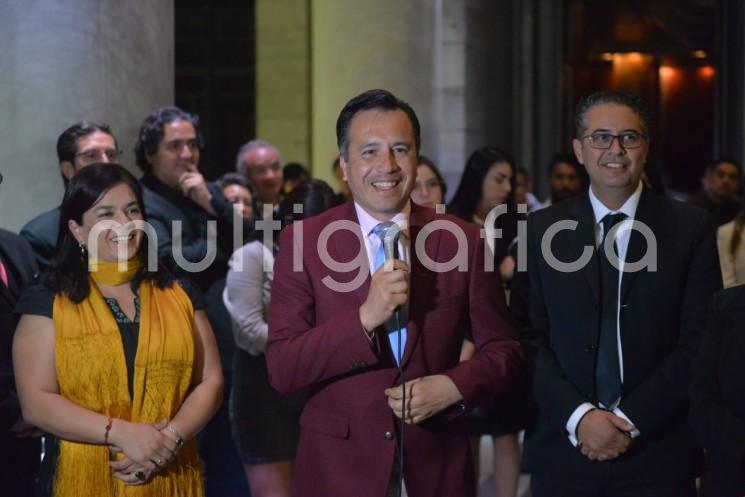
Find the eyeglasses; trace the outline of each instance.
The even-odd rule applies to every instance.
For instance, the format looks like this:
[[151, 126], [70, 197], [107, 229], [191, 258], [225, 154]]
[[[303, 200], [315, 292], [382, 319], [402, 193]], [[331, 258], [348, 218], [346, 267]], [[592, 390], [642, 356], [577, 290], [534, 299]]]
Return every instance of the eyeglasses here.
[[414, 184], [414, 190], [420, 190], [425, 188], [429, 190], [442, 187], [441, 183], [435, 179], [431, 179], [424, 182], [419, 182], [417, 180]]
[[619, 145], [625, 149], [632, 149], [639, 148], [646, 137], [646, 136], [634, 131], [628, 131], [616, 135], [605, 132], [596, 132], [583, 137], [583, 139], [588, 139], [591, 147], [598, 149], [607, 149], [611, 148], [612, 144], [615, 139], [618, 139]]
[[115, 161], [124, 153], [120, 150], [114, 149], [91, 149], [86, 151], [75, 154], [74, 158], [82, 158], [87, 161], [94, 162], [101, 161], [104, 156], [111, 161]]

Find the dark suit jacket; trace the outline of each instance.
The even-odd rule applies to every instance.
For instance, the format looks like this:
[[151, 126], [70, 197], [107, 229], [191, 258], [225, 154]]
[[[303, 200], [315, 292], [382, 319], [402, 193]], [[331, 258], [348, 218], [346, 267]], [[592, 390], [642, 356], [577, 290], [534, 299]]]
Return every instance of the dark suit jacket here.
[[17, 317], [12, 314], [22, 288], [32, 280], [37, 269], [30, 246], [24, 239], [6, 230], [0, 229], [0, 259], [5, 266], [9, 281], [8, 288], [0, 282], [0, 431], [7, 429], [20, 416], [20, 411], [14, 391], [15, 390], [12, 372], [11, 347], [13, 334], [17, 323]]
[[[657, 271], [625, 272], [622, 279], [620, 324], [623, 355], [623, 394], [619, 407], [642, 434], [623, 458], [649, 456], [651, 461], [667, 457], [678, 470], [692, 471], [696, 455], [692, 433], [686, 424], [691, 361], [698, 348], [704, 326], [705, 302], [721, 285], [715, 238], [709, 218], [703, 210], [643, 191], [634, 219], [646, 224], [654, 235], [657, 247]], [[566, 423], [575, 409], [584, 402], [598, 403], [593, 380], [599, 331], [599, 268], [595, 251], [594, 213], [587, 193], [531, 214], [528, 221], [527, 273], [518, 273], [514, 281], [511, 305], [525, 337], [533, 346], [533, 391], [539, 410], [536, 426], [528, 436], [526, 451], [530, 468], [535, 471], [555, 470], [563, 464], [573, 464], [575, 469], [588, 462], [567, 439]], [[561, 220], [576, 222], [576, 229], [559, 231], [551, 244], [552, 253], [562, 262], [577, 261], [585, 246], [590, 248], [594, 258], [580, 271], [564, 272], [553, 269], [541, 254], [540, 240], [549, 227]], [[629, 242], [626, 261], [634, 262], [641, 259], [646, 249], [644, 237], [634, 230]]]
[[745, 495], [745, 295], [745, 286], [739, 286], [718, 293], [711, 302], [708, 326], [699, 353], [694, 363], [691, 391], [691, 423], [697, 434], [699, 441], [706, 450], [707, 464], [707, 474], [704, 483], [707, 497], [728, 497]]
[[59, 226], [59, 222], [60, 212], [59, 207], [41, 214], [30, 221], [21, 229], [20, 236], [26, 239], [32, 248], [38, 267], [43, 270], [48, 266], [51, 260], [55, 255]]
[[[397, 448], [396, 439], [397, 421], [387, 403], [383, 390], [399, 383], [398, 371], [383, 338], [372, 348], [365, 335], [357, 313], [369, 290], [369, 274], [355, 291], [339, 292], [329, 289], [322, 281], [328, 276], [339, 282], [351, 282], [359, 271], [340, 272], [329, 269], [321, 261], [317, 244], [321, 231], [335, 220], [358, 222], [354, 205], [350, 202], [303, 221], [302, 240], [298, 236], [298, 223], [281, 232], [269, 317], [269, 335], [266, 353], [270, 381], [282, 394], [308, 388], [312, 393], [301, 417], [301, 433], [296, 460], [293, 495], [315, 497], [378, 497], [386, 494]], [[407, 379], [440, 373], [448, 375], [460, 390], [467, 408], [509, 389], [522, 376], [523, 354], [506, 316], [506, 311], [497, 273], [484, 271], [484, 249], [476, 225], [412, 204], [410, 227], [412, 261], [408, 335], [402, 362]], [[410, 497], [463, 496], [476, 495], [468, 438], [456, 431], [446, 412], [420, 424], [406, 426], [404, 475]], [[465, 234], [462, 241], [469, 271], [432, 272], [415, 256], [415, 242], [424, 225], [435, 220], [455, 223]], [[350, 261], [360, 254], [367, 274], [368, 260], [357, 236], [362, 236], [357, 225], [356, 231], [334, 230], [326, 245], [329, 256], [338, 261]], [[438, 229], [426, 239], [426, 253], [435, 260], [447, 261], [456, 255], [457, 243], [452, 234]], [[473, 360], [457, 363], [464, 334], [470, 328], [478, 350]], [[302, 244], [302, 271], [293, 271], [293, 246]]]
[[31, 495], [39, 464], [39, 438], [16, 438], [9, 428], [17, 421], [21, 414], [14, 383], [11, 355], [12, 338], [17, 324], [17, 317], [12, 314], [23, 287], [32, 280], [37, 270], [33, 253], [28, 243], [22, 238], [0, 228], [0, 258], [5, 266], [9, 281], [8, 288], [0, 282], [0, 487], [2, 494], [10, 497]]

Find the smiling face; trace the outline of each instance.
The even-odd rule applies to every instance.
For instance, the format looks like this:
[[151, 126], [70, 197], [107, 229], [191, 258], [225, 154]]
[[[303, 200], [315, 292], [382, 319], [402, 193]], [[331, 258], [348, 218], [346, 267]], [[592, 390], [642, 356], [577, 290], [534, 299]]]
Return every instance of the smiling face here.
[[246, 177], [252, 186], [260, 202], [267, 204], [275, 204], [278, 202], [283, 180], [283, 174], [281, 161], [277, 153], [274, 149], [267, 147], [260, 147], [251, 150], [244, 154], [242, 160]]
[[359, 112], [352, 118], [348, 133], [349, 140], [347, 158], [340, 157], [340, 165], [355, 201], [359, 204], [373, 217], [382, 221], [388, 220], [405, 206], [413, 187], [417, 168], [417, 153], [412, 125], [406, 113], [401, 110], [388, 111], [374, 109]]
[[74, 175], [78, 171], [82, 168], [95, 163], [109, 163], [115, 161], [119, 156], [119, 152], [114, 137], [107, 133], [100, 131], [95, 131], [87, 135], [81, 137], [76, 140], [76, 152], [73, 162], [67, 161], [60, 162], [61, 171], [65, 178], [69, 181]]
[[183, 120], [175, 120], [165, 125], [163, 129], [163, 136], [155, 153], [147, 157], [148, 161], [152, 166], [152, 171], [155, 177], [162, 183], [171, 188], [178, 188], [180, 177], [187, 172], [197, 172], [200, 155], [197, 136], [194, 127], [190, 122]]
[[227, 201], [231, 203], [234, 209], [241, 214], [244, 218], [251, 219], [254, 217], [253, 198], [249, 189], [238, 184], [230, 184], [232, 185], [225, 186], [222, 191]]
[[599, 132], [616, 135], [626, 132], [635, 132], [641, 135], [643, 131], [639, 115], [627, 106], [614, 104], [602, 104], [591, 107], [586, 113], [583, 139], [573, 139], [573, 146], [577, 159], [587, 170], [593, 191], [606, 206], [612, 209], [618, 209], [635, 190], [642, 174], [648, 153], [649, 141], [643, 137], [640, 147], [627, 149], [622, 146], [618, 139], [614, 139], [608, 149], [593, 149], [587, 136]]
[[[144, 236], [142, 230], [127, 230], [127, 223], [143, 220], [142, 212], [135, 195], [131, 188], [125, 183], [120, 183], [104, 193], [100, 199], [83, 214], [81, 225], [74, 220], [68, 220], [68, 227], [77, 241], [83, 243], [88, 249], [90, 258], [111, 262], [119, 261], [118, 251], [122, 250], [126, 261], [132, 258], [137, 252]], [[126, 227], [119, 232], [112, 229], [102, 229], [98, 233], [95, 240], [91, 237], [91, 232], [96, 224], [103, 221], [114, 221]]]

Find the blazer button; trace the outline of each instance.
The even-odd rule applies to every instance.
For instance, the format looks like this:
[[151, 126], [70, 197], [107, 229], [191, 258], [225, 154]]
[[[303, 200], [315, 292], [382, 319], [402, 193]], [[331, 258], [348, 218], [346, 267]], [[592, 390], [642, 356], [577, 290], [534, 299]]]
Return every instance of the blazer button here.
[[390, 431], [386, 431], [384, 435], [385, 439], [391, 441], [389, 440], [393, 440], [393, 433]]
[[589, 353], [594, 352], [596, 349], [596, 345], [594, 344], [587, 344], [585, 348], [585, 351]]

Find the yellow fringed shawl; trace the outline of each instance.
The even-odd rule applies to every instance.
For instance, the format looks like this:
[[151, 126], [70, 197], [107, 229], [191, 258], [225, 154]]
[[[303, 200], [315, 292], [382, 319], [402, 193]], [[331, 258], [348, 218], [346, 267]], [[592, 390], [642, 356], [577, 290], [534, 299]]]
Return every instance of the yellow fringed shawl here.
[[[118, 284], [120, 279], [129, 281], [137, 268], [135, 259], [125, 273], [116, 273], [116, 263], [99, 262], [98, 270], [90, 275], [90, 295], [77, 305], [61, 294], [55, 297], [53, 309], [56, 370], [61, 395], [75, 403], [93, 411], [133, 422], [153, 423], [172, 419], [187, 396], [191, 382], [194, 357], [193, 307], [187, 294], [175, 283], [171, 288], [159, 289], [150, 281], [143, 282], [138, 289], [140, 304], [140, 323], [133, 384], [134, 399], [130, 398], [124, 352], [118, 325], [95, 283]], [[109, 464], [109, 451], [105, 446], [79, 443], [61, 440], [54, 480], [54, 497], [204, 496], [199, 460], [195, 440], [188, 442], [181, 450], [176, 460], [146, 484], [137, 486], [126, 485], [113, 477]]]

